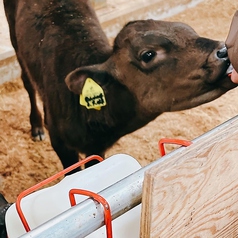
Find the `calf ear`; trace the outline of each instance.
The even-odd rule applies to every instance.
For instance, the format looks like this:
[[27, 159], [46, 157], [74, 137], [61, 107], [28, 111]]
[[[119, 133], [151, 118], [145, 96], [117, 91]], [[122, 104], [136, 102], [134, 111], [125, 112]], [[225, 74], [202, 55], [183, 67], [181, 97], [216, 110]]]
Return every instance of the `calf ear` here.
[[108, 79], [108, 75], [106, 71], [103, 71], [95, 67], [91, 66], [87, 67], [85, 67], [79, 68], [73, 71], [69, 74], [67, 76], [65, 80], [66, 84], [70, 90], [76, 94], [80, 94], [81, 93], [85, 82], [87, 78], [91, 78], [92, 79], [101, 86], [105, 85], [107, 83]]

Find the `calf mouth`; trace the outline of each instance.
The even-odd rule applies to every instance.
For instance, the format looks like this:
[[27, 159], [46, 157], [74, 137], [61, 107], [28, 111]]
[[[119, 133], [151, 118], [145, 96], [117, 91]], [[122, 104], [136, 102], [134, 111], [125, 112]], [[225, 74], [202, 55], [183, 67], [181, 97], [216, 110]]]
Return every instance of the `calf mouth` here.
[[216, 58], [221, 61], [222, 61], [221, 68], [220, 76], [218, 76], [218, 80], [215, 81], [215, 84], [217, 81], [218, 85], [218, 86], [223, 87], [228, 90], [233, 88], [237, 86], [237, 85], [232, 82], [230, 78], [233, 68], [233, 67], [228, 57], [227, 49], [226, 47], [222, 47], [216, 54]]
[[209, 82], [206, 87], [205, 92], [198, 96], [191, 99], [191, 101], [190, 101], [193, 106], [198, 106], [205, 103], [212, 101], [218, 98], [230, 90], [233, 89], [238, 86], [238, 84], [233, 83], [231, 80], [230, 75], [229, 77], [230, 73], [229, 67], [227, 67], [226, 71], [221, 74], [219, 78], [214, 82]]
[[232, 82], [231, 79], [231, 75], [233, 68], [232, 64], [229, 62], [228, 66], [222, 71], [221, 75], [217, 81], [215, 83], [218, 87], [222, 88], [227, 91], [238, 86], [238, 85]]
[[216, 70], [210, 73], [212, 77], [206, 82], [209, 84], [215, 89], [215, 88], [219, 88], [224, 90], [227, 91], [237, 86], [237, 84], [233, 83], [230, 78], [233, 67], [228, 57], [228, 55], [222, 55], [222, 58], [218, 53], [219, 52], [218, 50], [216, 57], [219, 62], [219, 66], [215, 66], [218, 67], [218, 71]]

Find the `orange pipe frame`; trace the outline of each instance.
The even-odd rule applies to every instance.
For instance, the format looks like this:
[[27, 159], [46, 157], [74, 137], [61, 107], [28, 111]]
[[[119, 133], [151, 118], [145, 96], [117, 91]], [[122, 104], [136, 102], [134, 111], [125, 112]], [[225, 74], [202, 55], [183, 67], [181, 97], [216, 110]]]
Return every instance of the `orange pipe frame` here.
[[88, 196], [97, 201], [97, 202], [102, 204], [104, 208], [104, 217], [106, 228], [107, 238], [111, 238], [113, 237], [112, 232], [112, 219], [110, 207], [108, 203], [103, 197], [98, 194], [87, 190], [79, 189], [72, 189], [69, 191], [69, 195], [71, 206], [75, 206], [76, 205], [75, 194], [83, 195]]
[[37, 190], [45, 185], [46, 185], [62, 176], [88, 162], [95, 159], [101, 162], [102, 160], [103, 162], [103, 158], [97, 155], [92, 155], [78, 162], [67, 168], [52, 176], [33, 186], [20, 193], [17, 198], [16, 203], [16, 209], [19, 216], [26, 231], [27, 232], [29, 232], [31, 230], [27, 221], [24, 215], [20, 205], [22, 198]]
[[167, 143], [171, 144], [175, 144], [183, 146], [187, 146], [186, 147], [192, 144], [192, 142], [187, 140], [175, 139], [165, 138], [161, 138], [163, 139], [160, 139], [158, 143], [159, 149], [161, 156], [164, 156], [166, 154], [165, 151], [164, 144]]

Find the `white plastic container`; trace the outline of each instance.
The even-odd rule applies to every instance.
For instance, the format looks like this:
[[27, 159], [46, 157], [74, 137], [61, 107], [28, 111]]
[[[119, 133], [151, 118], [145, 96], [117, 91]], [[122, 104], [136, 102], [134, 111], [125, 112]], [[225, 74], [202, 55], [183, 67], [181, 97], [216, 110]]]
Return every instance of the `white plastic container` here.
[[[58, 215], [71, 207], [68, 195], [69, 190], [76, 188], [89, 190], [97, 193], [129, 175], [141, 168], [140, 164], [131, 156], [123, 154], [118, 154], [112, 156], [105, 160], [89, 168], [65, 177], [64, 179], [54, 186], [37, 191], [23, 198], [21, 202], [21, 207], [31, 229], [35, 228], [41, 224]], [[140, 205], [127, 212], [113, 221], [112, 225], [113, 229], [113, 237], [118, 238], [123, 238], [127, 237], [134, 238], [139, 238], [140, 216], [141, 207]], [[8, 236], [8, 238], [16, 238], [26, 233], [18, 214], [14, 203], [8, 210], [6, 214], [6, 225]], [[86, 237], [88, 238], [105, 238], [106, 234], [105, 227], [102, 227]], [[88, 198], [77, 194], [76, 199], [77, 203], [78, 203]]]

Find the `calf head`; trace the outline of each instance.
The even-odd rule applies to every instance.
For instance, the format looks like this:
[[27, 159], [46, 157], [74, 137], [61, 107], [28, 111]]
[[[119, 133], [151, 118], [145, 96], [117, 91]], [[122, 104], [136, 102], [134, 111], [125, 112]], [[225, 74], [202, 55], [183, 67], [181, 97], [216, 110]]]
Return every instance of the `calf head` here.
[[92, 78], [103, 87], [105, 92], [112, 93], [112, 91], [107, 89], [108, 82], [115, 85], [115, 91], [120, 90], [118, 83], [126, 88], [131, 94], [135, 102], [138, 114], [142, 117], [152, 118], [157, 116], [162, 112], [188, 109], [210, 101], [217, 98], [227, 91], [235, 87], [226, 73], [229, 63], [225, 53], [221, 58], [219, 51], [224, 47], [224, 43], [201, 37], [189, 26], [183, 23], [148, 20], [141, 20], [128, 23], [119, 33], [114, 41], [113, 53], [107, 61], [102, 64], [79, 68], [68, 75], [66, 82], [70, 90], [76, 93], [80, 93], [87, 77]]

